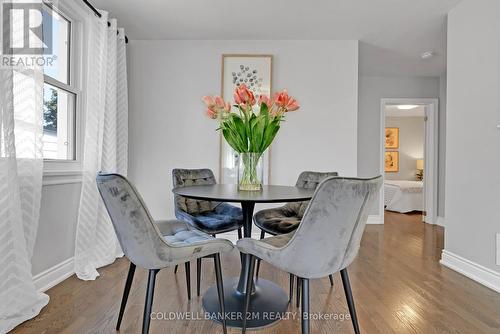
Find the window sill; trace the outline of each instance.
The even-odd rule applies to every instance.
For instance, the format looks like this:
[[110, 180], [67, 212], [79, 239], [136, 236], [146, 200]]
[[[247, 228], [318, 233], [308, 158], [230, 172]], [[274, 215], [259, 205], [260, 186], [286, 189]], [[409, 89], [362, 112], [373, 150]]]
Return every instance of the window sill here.
[[82, 183], [82, 170], [46, 170], [43, 173], [43, 177], [42, 184], [43, 186], [56, 185], [67, 184]]

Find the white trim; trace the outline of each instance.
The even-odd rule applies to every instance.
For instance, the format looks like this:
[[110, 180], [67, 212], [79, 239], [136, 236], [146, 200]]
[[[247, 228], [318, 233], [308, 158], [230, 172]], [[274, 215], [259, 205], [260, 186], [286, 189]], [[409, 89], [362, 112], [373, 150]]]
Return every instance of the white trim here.
[[44, 171], [43, 173], [43, 177], [48, 177], [67, 176], [80, 176], [82, 175], [82, 171], [78, 170], [72, 171], [74, 170], [52, 170], [48, 171]]
[[[438, 175], [438, 118], [439, 102], [437, 98], [382, 98], [380, 106], [380, 138], [379, 151], [380, 163], [379, 167], [380, 173], [385, 179], [384, 156], [385, 148], [385, 106], [388, 104], [402, 104], [425, 105], [427, 119], [426, 124], [425, 153], [424, 162], [425, 160], [424, 207], [428, 215], [423, 217], [426, 223], [434, 224], [437, 213], [438, 181], [437, 177]], [[382, 224], [384, 221], [384, 187], [380, 189], [379, 202], [379, 212], [381, 216]]]
[[82, 167], [85, 113], [84, 103], [85, 95], [83, 89], [86, 79], [86, 75], [85, 71], [86, 67], [85, 59], [83, 56], [85, 36], [83, 31], [89, 14], [87, 6], [82, 1], [61, 0], [49, 2], [55, 11], [71, 23], [70, 36], [70, 53], [69, 57], [70, 65], [69, 71], [70, 79], [70, 84], [61, 86], [61, 82], [50, 79], [47, 81], [44, 74], [44, 81], [52, 85], [63, 89], [75, 94], [74, 119], [74, 123], [75, 127], [72, 135], [74, 142], [74, 159], [70, 160], [58, 159], [44, 159], [44, 175], [48, 172], [64, 170], [71, 171], [79, 171]]
[[446, 250], [442, 250], [442, 257], [440, 261], [441, 264], [495, 291], [500, 293], [500, 273], [492, 270], [455, 254]]
[[55, 185], [65, 184], [82, 183], [82, 171], [77, 171], [64, 170], [60, 171], [44, 171], [43, 175], [42, 186]]
[[58, 179], [44, 180], [42, 181], [42, 185], [45, 186], [61, 185], [68, 184], [75, 184], [80, 183], [82, 182], [82, 178], [56, 178]]
[[384, 221], [381, 215], [369, 215], [367, 220], [367, 224], [384, 224]]
[[440, 226], [445, 227], [445, 217], [439, 216], [438, 216], [436, 221], [436, 225]]
[[74, 274], [74, 258], [72, 257], [38, 274], [32, 277], [36, 288], [39, 292], [44, 292], [58, 284], [68, 278]]

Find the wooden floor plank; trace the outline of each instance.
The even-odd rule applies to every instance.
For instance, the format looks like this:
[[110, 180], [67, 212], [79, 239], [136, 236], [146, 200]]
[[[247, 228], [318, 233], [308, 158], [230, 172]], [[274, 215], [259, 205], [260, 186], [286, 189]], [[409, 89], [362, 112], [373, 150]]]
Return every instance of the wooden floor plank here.
[[[363, 333], [426, 333], [456, 333], [487, 334], [500, 333], [500, 294], [493, 291], [439, 264], [443, 243], [443, 227], [421, 223], [420, 215], [386, 213], [386, 225], [369, 225], [365, 231], [358, 259], [348, 268], [357, 308], [360, 325]], [[12, 331], [13, 334], [42, 333], [113, 333], [128, 267], [127, 259], [119, 259], [115, 263], [99, 270], [101, 275], [96, 281], [86, 282], [71, 277], [47, 292], [51, 298], [49, 305], [35, 318], [22, 324]], [[153, 310], [168, 316], [170, 312], [190, 312], [195, 315], [202, 315], [201, 298], [196, 297], [195, 268], [194, 262], [192, 266], [192, 301], [187, 300], [183, 265], [175, 276], [172, 269], [162, 270], [158, 275]], [[327, 278], [311, 282], [311, 311], [335, 314], [339, 317], [347, 315], [348, 311], [340, 277], [336, 273], [332, 288]], [[147, 274], [145, 270], [137, 269], [122, 326], [121, 333], [139, 333], [141, 329]], [[150, 333], [221, 333], [221, 327], [216, 323], [206, 320], [152, 320]], [[300, 333], [299, 310], [293, 304], [289, 307], [292, 317], [275, 325], [251, 333]], [[312, 333], [353, 333], [351, 320], [312, 321]], [[263, 262], [259, 276], [275, 281], [288, 291], [288, 275]], [[238, 276], [241, 261], [235, 251], [222, 257], [224, 277]], [[213, 262], [209, 259], [203, 259], [202, 292], [214, 283]], [[229, 333], [240, 333], [235, 329], [231, 329]]]

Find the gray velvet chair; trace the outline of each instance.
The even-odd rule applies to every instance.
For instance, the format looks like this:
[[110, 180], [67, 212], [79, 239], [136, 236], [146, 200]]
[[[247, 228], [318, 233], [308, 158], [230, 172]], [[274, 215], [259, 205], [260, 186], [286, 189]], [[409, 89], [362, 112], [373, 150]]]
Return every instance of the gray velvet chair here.
[[[175, 214], [177, 218], [186, 222], [193, 227], [202, 231], [215, 237], [218, 234], [236, 230], [238, 231], [238, 238], [241, 239], [242, 235], [243, 216], [240, 208], [221, 202], [189, 199], [181, 196], [176, 195], [174, 199]], [[174, 187], [182, 187], [200, 185], [212, 185], [217, 183], [212, 170], [208, 169], [173, 169], [172, 174]], [[188, 299], [191, 299], [190, 276], [190, 264], [188, 261], [185, 265]], [[201, 257], [197, 261], [197, 295], [200, 296], [201, 268]], [[177, 272], [178, 267], [176, 266], [173, 272]]]
[[[131, 261], [123, 295], [116, 329], [119, 330], [136, 268], [138, 266], [149, 270], [149, 275], [143, 321], [142, 333], [148, 333], [150, 322], [156, 276], [160, 269], [172, 266], [202, 257], [210, 256], [214, 257], [215, 270], [221, 313], [224, 314], [224, 298], [222, 276], [220, 260], [220, 253], [233, 250], [233, 245], [230, 241], [222, 239], [216, 239], [207, 234], [193, 228], [183, 221], [173, 220], [154, 222], [141, 197], [132, 185], [123, 176], [116, 174], [99, 173], [96, 178], [97, 186], [111, 219], [120, 244], [125, 255]], [[227, 330], [225, 318], [221, 317], [224, 334]]]
[[[240, 252], [246, 254], [250, 265], [245, 306], [245, 314], [250, 311], [252, 284], [256, 258], [259, 258], [283, 270], [299, 277], [302, 285], [302, 307], [301, 314], [309, 315], [309, 280], [325, 277], [331, 273], [340, 271], [349, 309], [352, 319], [355, 333], [360, 333], [351, 289], [347, 272], [347, 268], [357, 255], [369, 212], [374, 203], [376, 195], [382, 184], [382, 176], [369, 179], [331, 177], [324, 180], [317, 188], [314, 195], [305, 211], [300, 225], [294, 232], [275, 236], [259, 240], [248, 238], [241, 239], [237, 243]], [[302, 320], [302, 334], [310, 333], [309, 317], [305, 316]], [[243, 328], [243, 334], [246, 329], [246, 324], [244, 319]]]
[[[266, 233], [273, 235], [277, 235], [289, 233], [297, 229], [300, 223], [309, 202], [309, 201], [288, 203], [280, 207], [261, 210], [254, 215], [254, 224], [261, 230], [260, 239], [264, 238]], [[316, 189], [320, 182], [329, 177], [338, 176], [338, 172], [322, 172], [304, 171], [299, 176], [296, 182], [296, 187], [311, 189]], [[294, 280], [294, 275], [290, 274], [290, 301], [292, 301]], [[300, 287], [298, 277], [297, 280], [297, 295], [296, 302], [298, 308], [300, 299]], [[256, 276], [258, 277], [260, 268], [260, 259], [257, 260]], [[333, 275], [329, 275], [330, 284], [333, 286]]]

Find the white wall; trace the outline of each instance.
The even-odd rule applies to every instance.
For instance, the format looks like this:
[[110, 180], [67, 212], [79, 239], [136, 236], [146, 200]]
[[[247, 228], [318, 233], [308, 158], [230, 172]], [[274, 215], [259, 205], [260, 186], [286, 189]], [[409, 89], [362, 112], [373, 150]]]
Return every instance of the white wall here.
[[131, 41], [128, 47], [130, 104], [129, 175], [140, 191], [155, 218], [173, 218], [173, 208], [171, 170], [176, 167], [196, 168], [207, 167], [218, 173], [219, 146], [219, 134], [215, 132], [217, 124], [204, 116], [204, 107], [201, 101], [203, 95], [220, 93], [221, 55], [225, 53], [265, 53], [274, 55], [273, 72], [273, 90], [285, 88], [301, 102], [301, 110], [288, 115], [273, 145], [271, 158], [272, 170], [271, 177], [274, 184], [294, 184], [301, 170], [337, 171], [342, 175], [357, 175], [357, 165], [358, 41]]
[[[380, 106], [382, 98], [438, 98], [439, 94], [439, 79], [436, 77], [391, 77], [369, 76], [360, 76], [359, 87], [358, 137], [358, 176], [372, 176], [380, 174], [380, 135]], [[374, 215], [379, 215], [379, 207], [375, 205], [371, 213]]]
[[390, 151], [399, 151], [399, 171], [397, 172], [385, 173], [386, 179], [397, 180], [417, 180], [416, 175], [416, 159], [424, 159], [425, 127], [424, 117], [386, 117], [386, 127], [395, 127], [399, 128], [399, 148], [394, 150], [387, 150]]
[[445, 250], [489, 269], [497, 272], [498, 288], [500, 292], [500, 266], [495, 265], [495, 233], [500, 232], [500, 150], [500, 130], [496, 128], [500, 121], [500, 0], [465, 0], [450, 12], [448, 20], [447, 120], [446, 135], [446, 209]]
[[[32, 273], [35, 275], [73, 257], [74, 252], [77, 217], [81, 186], [80, 182], [69, 181], [72, 183], [45, 184], [42, 189], [42, 193], [40, 215], [39, 226], [32, 259]], [[44, 177], [44, 183], [52, 183], [54, 180], [50, 177]]]

